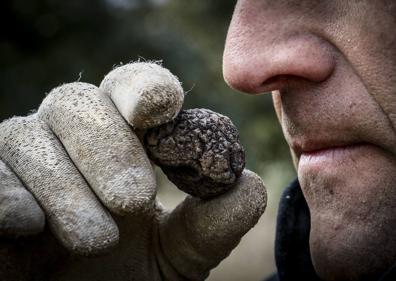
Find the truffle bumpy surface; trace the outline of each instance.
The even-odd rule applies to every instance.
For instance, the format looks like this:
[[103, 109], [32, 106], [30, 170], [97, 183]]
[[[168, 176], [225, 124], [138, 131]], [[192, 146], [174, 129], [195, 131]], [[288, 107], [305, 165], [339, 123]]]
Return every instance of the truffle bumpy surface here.
[[218, 195], [230, 189], [240, 176], [245, 166], [245, 154], [239, 138], [239, 133], [229, 118], [207, 109], [190, 109], [181, 111], [177, 117], [172, 121], [155, 128], [149, 129], [145, 135], [144, 142], [149, 156], [156, 165], [160, 166], [169, 179], [180, 189], [195, 197], [208, 198]]

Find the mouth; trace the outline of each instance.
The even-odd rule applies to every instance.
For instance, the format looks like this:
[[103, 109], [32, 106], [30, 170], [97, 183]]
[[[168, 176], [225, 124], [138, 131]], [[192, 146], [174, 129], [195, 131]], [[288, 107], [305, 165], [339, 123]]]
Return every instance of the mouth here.
[[305, 140], [293, 142], [292, 147], [298, 160], [298, 166], [318, 166], [320, 167], [327, 164], [338, 164], [346, 161], [347, 160], [354, 160], [358, 154], [364, 153], [368, 149], [372, 150], [375, 146], [370, 143], [357, 140], [347, 140], [343, 141], [339, 140], [327, 140], [323, 141], [317, 140]]

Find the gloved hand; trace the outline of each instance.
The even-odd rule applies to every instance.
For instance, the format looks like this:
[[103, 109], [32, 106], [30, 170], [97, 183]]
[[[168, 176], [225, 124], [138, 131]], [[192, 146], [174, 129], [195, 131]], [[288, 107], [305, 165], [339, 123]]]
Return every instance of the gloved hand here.
[[79, 82], [63, 85], [51, 91], [35, 114], [25, 117], [15, 117], [0, 123], [0, 173], [0, 236], [13, 236], [34, 234], [44, 230], [44, 216], [34, 197], [46, 215], [46, 222], [52, 233], [45, 231], [40, 235], [27, 239], [1, 239], [0, 254], [0, 280], [9, 280], [17, 275], [20, 281], [35, 274], [42, 280], [114, 280], [203, 280], [216, 265], [230, 253], [247, 231], [255, 225], [266, 208], [266, 192], [260, 177], [246, 169], [235, 187], [225, 194], [208, 200], [203, 200], [189, 196], [172, 212], [164, 210], [156, 199], [156, 184], [153, 169], [137, 136], [137, 131], [169, 121], [177, 115], [183, 101], [183, 91], [177, 79], [168, 71], [154, 63], [136, 63], [117, 68], [107, 75], [99, 88], [89, 84]]

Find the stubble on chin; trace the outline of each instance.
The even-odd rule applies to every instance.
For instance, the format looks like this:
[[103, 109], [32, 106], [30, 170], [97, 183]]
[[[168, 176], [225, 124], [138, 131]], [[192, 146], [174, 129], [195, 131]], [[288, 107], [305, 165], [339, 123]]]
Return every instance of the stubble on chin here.
[[396, 160], [386, 153], [375, 151], [356, 158], [353, 162], [344, 163], [339, 165], [321, 170], [298, 170], [299, 180], [310, 210], [311, 217], [310, 250], [315, 269], [323, 280], [364, 280], [378, 277], [396, 262]]

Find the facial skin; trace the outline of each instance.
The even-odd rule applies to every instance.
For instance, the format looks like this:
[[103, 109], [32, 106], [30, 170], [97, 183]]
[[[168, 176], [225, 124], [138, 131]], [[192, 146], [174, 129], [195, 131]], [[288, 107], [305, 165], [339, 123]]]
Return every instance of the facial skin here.
[[275, 108], [286, 139], [289, 145], [302, 189], [311, 213], [310, 249], [315, 269], [323, 280], [365, 280], [378, 277], [396, 262], [396, 44], [396, 2], [392, 0], [332, 0], [239, 0], [229, 30], [224, 55], [223, 70], [225, 79], [230, 86], [240, 91], [255, 94], [272, 91]]

